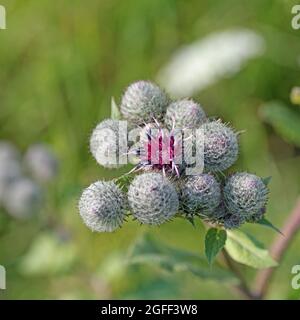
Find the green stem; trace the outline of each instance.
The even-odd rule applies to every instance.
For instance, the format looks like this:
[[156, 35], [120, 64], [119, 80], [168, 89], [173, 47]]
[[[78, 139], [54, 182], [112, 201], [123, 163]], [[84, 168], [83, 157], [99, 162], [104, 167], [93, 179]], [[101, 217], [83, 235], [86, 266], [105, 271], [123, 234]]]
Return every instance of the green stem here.
[[[300, 198], [298, 198], [294, 208], [291, 213], [284, 226], [282, 230], [283, 235], [278, 235], [273, 244], [270, 251], [271, 254], [274, 259], [279, 262], [281, 261], [283, 257], [295, 236], [300, 230]], [[257, 298], [262, 299], [266, 296], [267, 293], [276, 268], [267, 268], [269, 269], [264, 269], [258, 272], [255, 283], [255, 294]]]

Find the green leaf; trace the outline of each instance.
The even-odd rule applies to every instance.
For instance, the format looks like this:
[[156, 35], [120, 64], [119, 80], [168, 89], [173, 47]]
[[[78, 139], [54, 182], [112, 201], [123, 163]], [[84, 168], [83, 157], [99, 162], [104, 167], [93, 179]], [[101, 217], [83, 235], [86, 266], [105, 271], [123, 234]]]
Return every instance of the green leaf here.
[[234, 283], [238, 281], [233, 274], [218, 264], [215, 264], [213, 268], [210, 268], [204, 257], [187, 251], [178, 250], [165, 245], [146, 234], [143, 236], [134, 244], [128, 257], [128, 264], [148, 264], [152, 266], [156, 266], [161, 269], [170, 273], [177, 272], [188, 272], [202, 279], [212, 279], [218, 281]]
[[114, 120], [119, 120], [121, 119], [121, 115], [118, 107], [115, 101], [114, 97], [112, 97], [111, 102], [111, 118]]
[[268, 220], [266, 218], [262, 218], [261, 220], [257, 222], [259, 224], [270, 228], [274, 230], [282, 235], [284, 234], [280, 231], [280, 229], [276, 227]]
[[271, 176], [267, 176], [269, 177], [262, 178], [263, 183], [267, 186], [268, 186], [272, 178]]
[[205, 239], [205, 253], [209, 263], [211, 265], [217, 255], [224, 246], [226, 242], [227, 235], [225, 230], [214, 228], [212, 228], [207, 231]]
[[277, 266], [277, 262], [271, 257], [266, 249], [264, 249], [262, 245], [258, 243], [258, 241], [252, 237], [240, 231], [237, 230], [233, 231], [227, 231], [227, 240], [225, 246], [225, 248], [230, 256], [235, 260], [240, 263], [247, 265], [254, 268], [260, 269], [272, 267]]
[[260, 108], [260, 113], [264, 121], [268, 123], [273, 126], [274, 130], [286, 141], [295, 145], [300, 146], [300, 112], [294, 110], [280, 102], [273, 101], [265, 104]]

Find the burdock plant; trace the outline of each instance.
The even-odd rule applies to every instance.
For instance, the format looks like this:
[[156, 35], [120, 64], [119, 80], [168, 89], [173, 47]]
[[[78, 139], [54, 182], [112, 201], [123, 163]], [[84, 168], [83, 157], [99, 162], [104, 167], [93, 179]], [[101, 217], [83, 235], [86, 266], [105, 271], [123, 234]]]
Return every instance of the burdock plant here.
[[[84, 222], [92, 231], [103, 232], [111, 232], [121, 227], [127, 215], [142, 224], [151, 225], [161, 225], [177, 218], [185, 219], [195, 225], [196, 218], [203, 222], [208, 230], [205, 237], [205, 252], [210, 265], [221, 250], [228, 264], [232, 266], [231, 259], [256, 268], [267, 268], [277, 264], [259, 244], [239, 229], [244, 223], [255, 223], [276, 229], [265, 217], [269, 191], [267, 186], [269, 181], [254, 174], [228, 170], [237, 162], [239, 151], [239, 133], [219, 119], [209, 119], [200, 105], [191, 99], [171, 101], [163, 89], [149, 81], [139, 81], [130, 85], [124, 92], [119, 109], [114, 102], [112, 106], [112, 118], [104, 120], [98, 124], [91, 135], [90, 146], [91, 153], [100, 165], [107, 168], [116, 168], [120, 166], [119, 159], [125, 153], [127, 157], [135, 155], [135, 167], [128, 173], [111, 181], [97, 181], [84, 190], [79, 202], [79, 212]], [[133, 128], [138, 133], [138, 140], [127, 142], [120, 152], [121, 137], [133, 136], [123, 132], [119, 124], [122, 119], [128, 121], [128, 128]], [[244, 288], [240, 289], [249, 297], [253, 295]], [[198, 170], [188, 171], [191, 167]], [[158, 255], [162, 252], [152, 252]], [[209, 275], [211, 270], [205, 270]], [[195, 162], [191, 163], [192, 158]]]

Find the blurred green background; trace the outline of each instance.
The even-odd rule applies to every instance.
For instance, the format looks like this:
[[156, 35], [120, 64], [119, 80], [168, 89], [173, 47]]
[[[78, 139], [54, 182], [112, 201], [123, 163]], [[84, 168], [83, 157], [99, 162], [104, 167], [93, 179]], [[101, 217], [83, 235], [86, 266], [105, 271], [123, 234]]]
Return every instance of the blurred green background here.
[[[130, 221], [114, 234], [98, 234], [90, 232], [82, 223], [77, 210], [77, 203], [82, 188], [99, 179], [115, 177], [129, 168], [118, 171], [105, 170], [98, 166], [89, 152], [88, 141], [91, 131], [98, 122], [110, 115], [110, 100], [113, 95], [118, 103], [125, 87], [134, 80], [145, 79], [155, 80], [160, 68], [167, 63], [177, 49], [213, 32], [233, 28], [246, 27], [259, 33], [266, 41], [266, 51], [261, 57], [252, 60], [234, 76], [220, 81], [193, 96], [204, 106], [208, 115], [221, 117], [239, 130], [247, 131], [241, 136], [240, 159], [233, 169], [248, 170], [262, 176], [272, 176], [268, 218], [281, 228], [300, 192], [300, 149], [276, 133], [273, 128], [261, 119], [259, 110], [262, 104], [271, 100], [280, 100], [296, 112], [300, 112], [300, 107], [291, 105], [289, 98], [291, 88], [299, 84], [300, 31], [291, 28], [291, 7], [298, 2], [279, 0], [227, 1], [189, 0], [106, 0], [74, 1], [1, 0], [7, 11], [7, 30], [0, 30], [0, 139], [11, 140], [23, 151], [32, 143], [45, 142], [52, 147], [60, 160], [60, 175], [48, 188], [45, 206], [40, 214], [27, 221], [17, 221], [0, 211], [0, 263], [7, 268], [7, 290], [0, 292], [0, 299], [61, 299], [154, 298], [199, 299], [235, 299], [239, 297], [229, 292], [228, 287], [216, 282], [200, 280], [188, 274], [167, 275], [147, 266], [124, 267], [122, 263], [131, 244], [141, 233], [148, 230], [160, 241], [178, 248], [202, 253], [204, 230], [199, 226], [195, 229], [186, 221], [179, 219], [158, 228], [141, 227], [137, 222]], [[300, 299], [300, 292], [291, 288], [291, 267], [300, 263], [300, 234], [298, 234], [276, 273], [268, 298]], [[271, 244], [276, 233], [260, 226], [248, 225], [244, 227], [267, 245]], [[243, 267], [244, 274], [252, 280], [255, 271]]]

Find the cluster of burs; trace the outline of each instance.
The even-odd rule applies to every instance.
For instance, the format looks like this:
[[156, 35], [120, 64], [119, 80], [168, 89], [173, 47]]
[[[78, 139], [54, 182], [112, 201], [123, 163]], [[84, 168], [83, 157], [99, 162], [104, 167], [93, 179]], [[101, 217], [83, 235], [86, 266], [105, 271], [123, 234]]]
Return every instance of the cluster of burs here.
[[41, 209], [43, 202], [44, 194], [43, 187], [47, 184], [57, 175], [58, 165], [58, 161], [51, 151], [44, 144], [35, 144], [30, 146], [23, 156], [17, 147], [10, 142], [6, 141], [0, 141], [0, 207], [4, 208], [7, 213], [11, 216], [18, 219], [25, 219], [30, 217], [36, 213]]
[[[189, 218], [200, 217], [205, 221], [229, 229], [237, 228], [246, 222], [257, 222], [263, 218], [268, 198], [268, 189], [263, 179], [254, 174], [243, 172], [237, 172], [225, 175], [224, 171], [233, 165], [238, 157], [238, 133], [220, 120], [209, 119], [200, 105], [191, 99], [184, 99], [172, 101], [160, 87], [150, 81], [139, 81], [130, 85], [125, 91], [120, 104], [120, 111], [122, 118], [128, 122], [130, 126], [137, 126], [143, 132], [145, 128], [162, 127], [167, 128], [171, 133], [174, 128], [184, 131], [188, 129], [201, 129], [203, 148], [204, 170], [196, 175], [187, 175], [184, 170], [185, 165], [184, 161], [178, 167], [172, 163], [175, 147], [170, 155], [170, 163], [166, 166], [159, 163], [152, 166], [148, 163], [144, 165], [145, 158], [137, 165], [138, 170], [132, 178], [125, 192], [117, 180], [109, 181], [97, 181], [84, 190], [79, 202], [79, 211], [84, 222], [91, 230], [101, 232], [112, 232], [122, 225], [129, 213], [142, 224], [159, 225], [179, 216]], [[90, 144], [91, 151], [96, 160], [99, 159], [99, 150], [109, 155], [111, 151], [115, 149], [118, 126], [118, 120], [108, 119], [99, 123], [92, 133]], [[116, 133], [111, 140], [111, 148], [109, 136], [105, 137], [105, 150], [101, 150], [103, 143], [103, 133], [105, 128]], [[99, 165], [106, 166], [102, 161], [98, 160]], [[151, 140], [152, 136], [148, 132], [147, 136]], [[161, 137], [159, 145], [163, 145]], [[118, 167], [112, 166], [107, 164], [107, 167]], [[145, 148], [142, 143], [141, 149]]]

